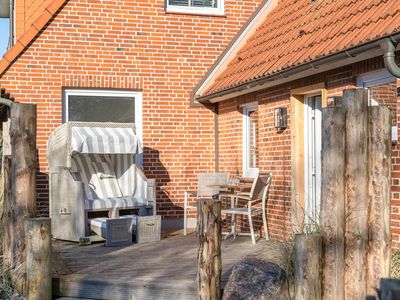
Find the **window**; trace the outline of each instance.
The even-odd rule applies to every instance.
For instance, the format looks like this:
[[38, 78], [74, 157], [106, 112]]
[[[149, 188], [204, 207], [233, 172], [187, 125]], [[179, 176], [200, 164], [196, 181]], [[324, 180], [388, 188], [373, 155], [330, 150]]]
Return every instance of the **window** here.
[[87, 90], [69, 89], [64, 91], [63, 121], [70, 121], [103, 122], [130, 123], [135, 123], [137, 134], [140, 140], [142, 140], [142, 120], [141, 111], [142, 103], [141, 93], [133, 92], [110, 90]]
[[390, 108], [392, 112], [392, 142], [397, 142], [398, 138], [397, 106], [398, 93], [397, 84], [397, 79], [392, 75], [385, 69], [381, 70], [362, 75], [357, 78], [357, 86], [360, 87], [368, 88], [369, 92], [369, 106], [382, 105], [386, 106]]
[[166, 0], [166, 12], [189, 13], [196, 14], [217, 15], [224, 15], [224, 0]]
[[255, 177], [258, 173], [258, 135], [258, 115], [257, 104], [249, 104], [243, 107], [243, 172], [244, 177]]

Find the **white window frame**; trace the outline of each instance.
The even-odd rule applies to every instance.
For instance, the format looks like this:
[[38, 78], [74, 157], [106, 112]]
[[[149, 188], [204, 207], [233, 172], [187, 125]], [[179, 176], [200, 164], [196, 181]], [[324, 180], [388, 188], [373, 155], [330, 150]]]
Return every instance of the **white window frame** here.
[[169, 0], [165, 0], [166, 10], [166, 12], [179, 13], [189, 14], [204, 15], [224, 15], [224, 0], [214, 0], [217, 1], [217, 6], [216, 8], [212, 7], [195, 7], [187, 6], [171, 5], [169, 4]]
[[[397, 82], [397, 78], [390, 74], [387, 69], [380, 69], [382, 70], [374, 71], [369, 73], [363, 74], [357, 77], [357, 87], [368, 88], [386, 84], [388, 83]], [[392, 126], [391, 137], [392, 142], [398, 142], [398, 120], [396, 120], [396, 126]], [[379, 105], [370, 95], [370, 90], [368, 90], [369, 94], [369, 106], [375, 106]], [[397, 106], [397, 100], [396, 103], [396, 119], [397, 117], [397, 110], [399, 109]]]
[[242, 145], [243, 161], [242, 160], [243, 167], [243, 177], [254, 178], [259, 174], [259, 168], [250, 168], [249, 155], [251, 151], [250, 146], [250, 118], [249, 113], [258, 110], [258, 102], [253, 102], [242, 106], [243, 121], [242, 134]]
[[69, 121], [68, 110], [68, 100], [69, 96], [101, 96], [124, 97], [131, 97], [135, 99], [135, 120], [136, 134], [140, 141], [143, 142], [143, 138], [142, 115], [142, 93], [133, 91], [110, 90], [90, 89], [65, 89], [63, 92], [63, 122]]

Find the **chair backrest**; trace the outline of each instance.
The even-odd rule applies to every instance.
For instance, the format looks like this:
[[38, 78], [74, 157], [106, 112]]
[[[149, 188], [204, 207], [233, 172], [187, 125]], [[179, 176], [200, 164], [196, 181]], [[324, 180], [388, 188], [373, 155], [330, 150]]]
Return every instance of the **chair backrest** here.
[[217, 185], [226, 185], [228, 182], [229, 173], [200, 173], [198, 179], [197, 196], [198, 198], [203, 197], [211, 197], [219, 193], [220, 189]]
[[136, 175], [135, 156], [131, 154], [111, 154], [110, 156], [111, 160], [120, 189], [123, 197], [131, 196], [135, 196], [137, 182], [136, 181]]
[[250, 199], [253, 200], [260, 199], [264, 199], [268, 190], [272, 177], [273, 176], [269, 173], [264, 173], [266, 174], [258, 174], [256, 178], [254, 179], [250, 192]]
[[118, 197], [122, 197], [122, 195], [115, 173], [108, 155], [96, 154], [82, 154], [74, 156], [74, 162], [76, 170], [81, 180], [84, 184], [85, 195], [87, 200], [111, 198]]

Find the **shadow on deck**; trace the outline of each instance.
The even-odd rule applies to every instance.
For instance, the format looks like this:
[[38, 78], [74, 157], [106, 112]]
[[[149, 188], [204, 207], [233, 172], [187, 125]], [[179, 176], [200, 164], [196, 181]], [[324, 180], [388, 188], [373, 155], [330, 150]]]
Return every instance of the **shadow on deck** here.
[[[134, 244], [128, 247], [106, 248], [102, 242], [88, 246], [79, 246], [73, 243], [54, 241], [53, 246], [55, 251], [54, 260], [55, 268], [53, 278], [53, 295], [57, 296], [94, 299], [196, 299], [196, 284], [198, 243], [194, 233], [184, 237], [179, 232], [166, 235], [160, 242], [141, 244]], [[249, 237], [239, 237], [234, 240], [230, 239], [222, 241], [222, 257], [223, 267], [222, 286], [224, 286], [229, 277], [233, 265], [247, 255], [263, 256], [273, 243], [260, 240], [256, 245], [252, 245]]]

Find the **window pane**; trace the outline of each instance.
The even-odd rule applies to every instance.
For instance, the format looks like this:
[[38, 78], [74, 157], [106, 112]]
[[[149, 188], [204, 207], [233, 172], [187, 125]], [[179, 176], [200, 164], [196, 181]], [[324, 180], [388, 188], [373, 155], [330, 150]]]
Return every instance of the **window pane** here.
[[250, 127], [249, 134], [250, 134], [249, 139], [250, 147], [249, 156], [250, 154], [249, 161], [249, 167], [252, 168], [256, 168], [257, 166], [257, 150], [258, 130], [258, 112], [256, 111], [253, 111], [249, 112]]
[[135, 102], [133, 97], [98, 96], [86, 96], [70, 95], [68, 98], [68, 121], [106, 122], [129, 123], [135, 123]]
[[189, 0], [169, 0], [169, 5], [185, 6], [189, 6]]
[[218, 6], [218, 0], [169, 0], [169, 5], [183, 6], [198, 7], [210, 7], [217, 8]]

